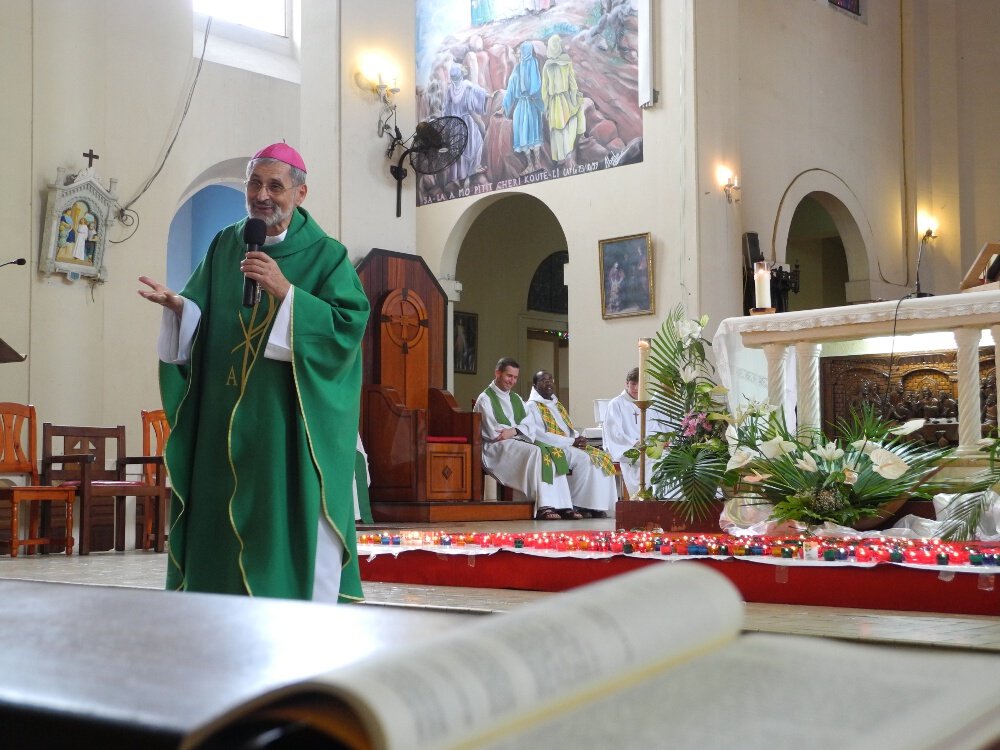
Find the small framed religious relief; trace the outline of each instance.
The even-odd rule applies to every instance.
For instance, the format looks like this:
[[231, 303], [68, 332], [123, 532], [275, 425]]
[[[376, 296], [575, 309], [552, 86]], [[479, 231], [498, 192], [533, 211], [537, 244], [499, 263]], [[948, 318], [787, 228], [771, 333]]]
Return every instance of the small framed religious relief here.
[[88, 168], [75, 175], [67, 175], [66, 168], [58, 168], [56, 182], [49, 186], [45, 219], [38, 269], [45, 274], [63, 273], [72, 282], [88, 276], [97, 281], [106, 281], [107, 273], [104, 257], [112, 208], [117, 202], [115, 190], [117, 180], [111, 179], [108, 188], [102, 186], [92, 168]]
[[454, 373], [475, 374], [477, 371], [477, 354], [478, 316], [474, 313], [461, 312], [455, 311], [454, 316]]
[[644, 233], [599, 241], [599, 268], [601, 276], [601, 303], [602, 315], [605, 319], [654, 313], [652, 248], [650, 233]]

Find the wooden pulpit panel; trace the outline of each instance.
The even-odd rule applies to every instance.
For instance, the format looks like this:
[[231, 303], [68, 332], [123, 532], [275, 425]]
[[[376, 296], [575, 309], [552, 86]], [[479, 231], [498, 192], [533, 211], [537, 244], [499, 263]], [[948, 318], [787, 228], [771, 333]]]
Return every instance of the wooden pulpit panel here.
[[369, 385], [385, 383], [382, 373], [383, 365], [379, 358], [381, 329], [378, 313], [389, 293], [406, 288], [418, 295], [425, 305], [427, 321], [428, 370], [426, 383], [428, 387], [445, 388], [447, 375], [447, 296], [437, 279], [420, 256], [375, 248], [358, 264], [357, 272], [368, 297], [372, 312], [362, 345], [363, 383]]
[[379, 355], [381, 374], [380, 385], [393, 387], [401, 394], [405, 405], [411, 408], [427, 409], [427, 398], [430, 348], [428, 330], [429, 323], [426, 305], [417, 293], [404, 287], [390, 292], [378, 313], [380, 326]]

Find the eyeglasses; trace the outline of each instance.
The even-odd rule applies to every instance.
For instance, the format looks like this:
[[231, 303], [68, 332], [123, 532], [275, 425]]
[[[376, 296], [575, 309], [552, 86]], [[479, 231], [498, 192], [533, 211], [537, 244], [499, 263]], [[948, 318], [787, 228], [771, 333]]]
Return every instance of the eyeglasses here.
[[248, 193], [254, 194], [259, 193], [262, 189], [266, 188], [268, 194], [274, 197], [279, 196], [289, 188], [277, 180], [273, 180], [265, 184], [257, 178], [252, 178], [243, 182]]

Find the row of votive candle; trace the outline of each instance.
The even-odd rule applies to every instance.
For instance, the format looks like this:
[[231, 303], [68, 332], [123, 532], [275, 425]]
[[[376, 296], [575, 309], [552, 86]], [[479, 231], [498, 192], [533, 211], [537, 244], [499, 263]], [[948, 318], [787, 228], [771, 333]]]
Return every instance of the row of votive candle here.
[[572, 552], [580, 551], [619, 554], [649, 554], [691, 556], [762, 556], [829, 561], [848, 561], [873, 564], [886, 562], [934, 565], [1000, 566], [1000, 550], [995, 543], [960, 542], [879, 538], [795, 537], [743, 537], [720, 534], [683, 535], [648, 532], [466, 532], [392, 530], [388, 531], [358, 533], [358, 543], [364, 545], [426, 546], [532, 549]]

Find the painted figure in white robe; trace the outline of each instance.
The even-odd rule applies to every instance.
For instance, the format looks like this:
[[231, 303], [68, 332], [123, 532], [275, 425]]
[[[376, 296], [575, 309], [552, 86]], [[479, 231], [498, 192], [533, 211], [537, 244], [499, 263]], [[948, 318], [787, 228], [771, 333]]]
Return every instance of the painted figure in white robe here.
[[568, 413], [555, 394], [555, 382], [552, 374], [544, 370], [535, 373], [528, 406], [536, 411], [544, 430], [543, 442], [563, 448], [566, 452], [570, 470], [567, 478], [574, 508], [585, 517], [603, 518], [614, 514], [614, 505], [617, 500], [617, 490], [613, 463], [609, 454], [602, 450], [588, 445], [587, 441], [573, 426]]
[[563, 455], [562, 468], [554, 465], [551, 452], [535, 444], [543, 432], [541, 423], [535, 412], [528, 410], [520, 396], [512, 390], [518, 379], [520, 365], [511, 358], [502, 358], [497, 363], [494, 379], [477, 399], [474, 409], [481, 414], [481, 428], [483, 464], [501, 483], [515, 491], [515, 498], [527, 498], [535, 501], [535, 517], [542, 520], [575, 519], [583, 516], [573, 510], [567, 479], [564, 454], [560, 449], [553, 449]]
[[463, 185], [468, 178], [482, 170], [483, 132], [474, 114], [485, 114], [489, 98], [489, 91], [465, 78], [462, 64], [452, 63], [450, 70], [450, 82], [445, 96], [444, 115], [459, 117], [466, 123], [468, 130], [468, 140], [461, 157], [449, 167], [447, 173], [448, 179]]
[[73, 258], [82, 261], [86, 261], [86, 242], [90, 232], [90, 228], [84, 219], [81, 218], [76, 228], [73, 251]]
[[[603, 426], [603, 440], [604, 448], [619, 465], [625, 488], [630, 496], [635, 496], [640, 488], [640, 462], [623, 457], [624, 452], [638, 445], [640, 438], [640, 425], [641, 411], [635, 403], [638, 397], [638, 368], [633, 368], [626, 376], [625, 390], [609, 402]], [[648, 408], [646, 414], [646, 436], [667, 430], [666, 417], [652, 408]], [[647, 487], [651, 486], [653, 460], [643, 455], [645, 462], [645, 482]]]

